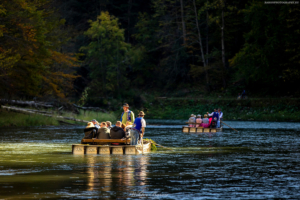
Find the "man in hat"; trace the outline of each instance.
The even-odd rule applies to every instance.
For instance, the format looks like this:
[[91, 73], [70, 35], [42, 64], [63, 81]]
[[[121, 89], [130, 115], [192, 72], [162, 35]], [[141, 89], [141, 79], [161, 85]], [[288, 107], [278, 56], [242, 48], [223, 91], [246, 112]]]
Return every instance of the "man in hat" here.
[[144, 139], [143, 138], [144, 133], [145, 133], [146, 122], [144, 118], [143, 118], [145, 115], [143, 111], [140, 111], [139, 113], [139, 117], [135, 119], [134, 124], [134, 129], [135, 129], [139, 132], [140, 136], [140, 140]]
[[128, 121], [132, 123], [135, 121], [134, 113], [133, 112], [129, 110], [129, 106], [126, 102], [123, 106], [123, 108], [124, 112], [122, 113], [120, 121], [122, 122], [122, 128], [125, 128], [126, 126], [126, 122]]
[[100, 127], [98, 121], [95, 119], [93, 119], [92, 122], [97, 130], [97, 132]]

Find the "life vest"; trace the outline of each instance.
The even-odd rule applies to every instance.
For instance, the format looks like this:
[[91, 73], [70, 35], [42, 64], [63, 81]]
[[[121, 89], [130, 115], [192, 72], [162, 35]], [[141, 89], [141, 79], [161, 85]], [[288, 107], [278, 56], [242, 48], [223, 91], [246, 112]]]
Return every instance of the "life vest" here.
[[213, 112], [212, 120], [213, 119], [214, 120], [216, 116], [218, 122], [219, 118], [219, 113], [217, 112]]
[[134, 124], [134, 128], [138, 130], [139, 132], [143, 132], [141, 131], [142, 127], [142, 120], [143, 118], [142, 117], [138, 117], [137, 119], [136, 117]]
[[[127, 121], [131, 122], [131, 112], [130, 109], [127, 113]], [[124, 111], [121, 116], [120, 122], [121, 121], [122, 123], [122, 118], [124, 113]]]

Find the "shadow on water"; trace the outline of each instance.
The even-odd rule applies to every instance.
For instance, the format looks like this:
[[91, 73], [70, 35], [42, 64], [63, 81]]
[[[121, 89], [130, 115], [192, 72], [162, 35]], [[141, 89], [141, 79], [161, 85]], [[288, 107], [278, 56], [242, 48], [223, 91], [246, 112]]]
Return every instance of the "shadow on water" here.
[[[0, 129], [0, 199], [46, 198], [73, 199], [119, 198], [184, 199], [238, 198], [245, 199], [268, 198], [298, 198], [300, 183], [300, 163], [299, 156], [300, 140], [299, 123], [268, 123], [264, 124], [255, 122], [247, 122], [244, 127], [236, 122], [225, 122], [240, 129], [238, 133], [226, 128], [224, 132], [214, 133], [199, 133], [187, 134], [181, 132], [181, 126], [169, 128], [171, 121], [167, 121], [167, 127], [162, 124], [148, 127], [145, 137], [149, 137], [159, 144], [170, 148], [174, 151], [161, 148], [151, 154], [141, 155], [71, 155], [71, 143], [79, 143], [83, 135], [82, 131], [84, 127], [62, 127], [22, 128]], [[258, 126], [266, 126], [262, 129]], [[280, 126], [289, 127], [285, 129]]]

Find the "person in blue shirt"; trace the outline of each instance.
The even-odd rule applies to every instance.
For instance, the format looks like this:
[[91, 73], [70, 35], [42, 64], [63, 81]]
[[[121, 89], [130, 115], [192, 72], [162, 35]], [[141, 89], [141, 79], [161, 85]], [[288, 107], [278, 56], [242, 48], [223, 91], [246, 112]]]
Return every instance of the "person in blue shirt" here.
[[207, 111], [208, 116], [211, 116], [212, 117], [212, 121], [215, 121], [216, 123], [216, 125], [219, 120], [219, 112], [218, 114], [217, 109], [214, 109], [214, 112], [210, 113], [210, 115]]
[[139, 117], [135, 119], [133, 127], [133, 130], [132, 128], [130, 133], [131, 139], [131, 145], [137, 145], [138, 141], [138, 140], [142, 140], [145, 132], [146, 122], [144, 118], [143, 118], [145, 115], [143, 111], [140, 111], [139, 113]]

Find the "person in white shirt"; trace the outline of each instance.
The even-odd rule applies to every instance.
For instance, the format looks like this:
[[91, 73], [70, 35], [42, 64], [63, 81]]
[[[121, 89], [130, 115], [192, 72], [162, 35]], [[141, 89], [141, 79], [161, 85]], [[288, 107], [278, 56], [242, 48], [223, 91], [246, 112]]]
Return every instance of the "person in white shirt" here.
[[218, 122], [217, 123], [218, 128], [220, 128], [220, 121], [224, 120], [223, 119], [223, 113], [220, 108], [218, 108], [219, 118]]
[[[193, 123], [197, 122], [196, 121], [196, 115], [192, 114], [191, 115], [191, 116], [188, 121], [188, 122]], [[189, 127], [195, 127], [195, 124], [189, 124]]]

